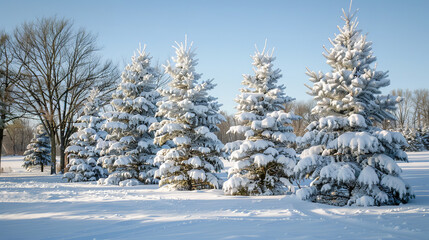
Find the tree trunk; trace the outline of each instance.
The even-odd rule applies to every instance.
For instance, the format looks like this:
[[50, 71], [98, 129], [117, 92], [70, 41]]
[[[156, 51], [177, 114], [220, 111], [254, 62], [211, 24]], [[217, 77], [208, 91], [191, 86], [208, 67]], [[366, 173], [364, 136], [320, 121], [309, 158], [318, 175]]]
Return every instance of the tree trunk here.
[[23, 147], [24, 143], [24, 140], [25, 136], [24, 138], [25, 133], [25, 129], [23, 128], [21, 131], [21, 140], [20, 144], [19, 149], [20, 154], [23, 154], [24, 146]]
[[69, 164], [68, 153], [65, 153], [65, 158], [64, 156], [65, 160], [65, 166], [67, 166]]
[[50, 136], [51, 148], [51, 174], [56, 174], [56, 148], [55, 133], [51, 128], [50, 132], [51, 132]]
[[60, 139], [60, 169], [61, 173], [64, 173], [65, 167], [65, 139], [66, 138], [62, 137]]
[[41, 167], [41, 172], [45, 171], [44, 170], [44, 166], [42, 162]]
[[1, 162], [2, 150], [2, 146], [3, 138], [4, 130], [2, 127], [0, 130], [0, 174], [2, 171]]
[[16, 156], [17, 154], [17, 146], [16, 141], [13, 141], [13, 155]]

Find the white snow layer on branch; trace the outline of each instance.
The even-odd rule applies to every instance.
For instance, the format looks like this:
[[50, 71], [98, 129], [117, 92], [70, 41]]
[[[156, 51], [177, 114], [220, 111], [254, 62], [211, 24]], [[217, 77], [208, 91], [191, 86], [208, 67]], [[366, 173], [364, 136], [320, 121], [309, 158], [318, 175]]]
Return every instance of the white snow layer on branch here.
[[237, 193], [242, 189], [243, 189], [247, 188], [250, 182], [251, 181], [247, 178], [242, 177], [237, 175], [234, 175], [226, 181], [223, 185], [223, 189], [225, 193], [225, 194], [232, 195], [236, 194]]
[[379, 144], [378, 139], [366, 132], [346, 132], [341, 135], [336, 139], [330, 142], [327, 147], [329, 149], [337, 149], [341, 151], [345, 151], [345, 150], [349, 149], [355, 154], [360, 154], [373, 153], [379, 151]]
[[369, 166], [366, 166], [361, 172], [358, 178], [358, 182], [362, 184], [367, 185], [371, 188], [373, 185], [377, 185], [379, 182], [380, 181], [373, 167]]

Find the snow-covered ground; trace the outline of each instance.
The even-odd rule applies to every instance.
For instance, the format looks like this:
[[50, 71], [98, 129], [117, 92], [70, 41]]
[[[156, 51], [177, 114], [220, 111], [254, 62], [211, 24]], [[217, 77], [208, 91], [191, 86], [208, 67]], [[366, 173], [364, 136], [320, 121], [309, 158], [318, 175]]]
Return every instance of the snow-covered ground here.
[[64, 183], [60, 176], [51, 176], [37, 172], [27, 172], [21, 168], [23, 157], [3, 157], [2, 166], [8, 172], [0, 174], [0, 239], [429, 239], [429, 151], [421, 153], [409, 153], [410, 162], [399, 164], [403, 169], [403, 176], [413, 187], [417, 197], [408, 204], [397, 206], [369, 207], [336, 207], [297, 200], [294, 196], [242, 197], [226, 196], [219, 190], [172, 192], [160, 190], [157, 186], [138, 186], [134, 187], [100, 186], [93, 183]]

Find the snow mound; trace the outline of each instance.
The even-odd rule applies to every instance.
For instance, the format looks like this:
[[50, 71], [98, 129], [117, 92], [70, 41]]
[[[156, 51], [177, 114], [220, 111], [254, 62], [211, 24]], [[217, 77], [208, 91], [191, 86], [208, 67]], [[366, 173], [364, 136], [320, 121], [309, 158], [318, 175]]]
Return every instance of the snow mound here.
[[119, 186], [123, 187], [127, 187], [136, 186], [140, 184], [138, 180], [134, 179], [127, 179], [119, 182]]

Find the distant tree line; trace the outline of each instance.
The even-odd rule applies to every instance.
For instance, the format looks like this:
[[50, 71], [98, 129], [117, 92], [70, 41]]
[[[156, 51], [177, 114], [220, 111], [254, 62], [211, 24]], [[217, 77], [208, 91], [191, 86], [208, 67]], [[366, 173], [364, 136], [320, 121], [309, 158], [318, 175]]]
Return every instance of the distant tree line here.
[[5, 134], [2, 147], [4, 155], [22, 155], [26, 149], [26, 147], [30, 142], [33, 135], [33, 128], [30, 123], [29, 119], [19, 118], [21, 119], [16, 119], [10, 122], [5, 129], [4, 134]]
[[397, 106], [397, 110], [395, 111], [396, 121], [389, 122], [391, 128], [400, 129], [408, 129], [406, 128], [419, 129], [429, 127], [429, 89], [423, 88], [425, 89], [408, 90], [410, 89], [400, 89], [392, 90], [391, 94], [402, 98], [402, 100]]
[[395, 115], [397, 120], [395, 121], [389, 122], [385, 125], [390, 128], [402, 133], [407, 140], [409, 146], [404, 149], [407, 151], [424, 151], [429, 150], [429, 89], [419, 89], [412, 91], [408, 89], [398, 89], [391, 92], [392, 95], [401, 97], [402, 101], [398, 105]]

